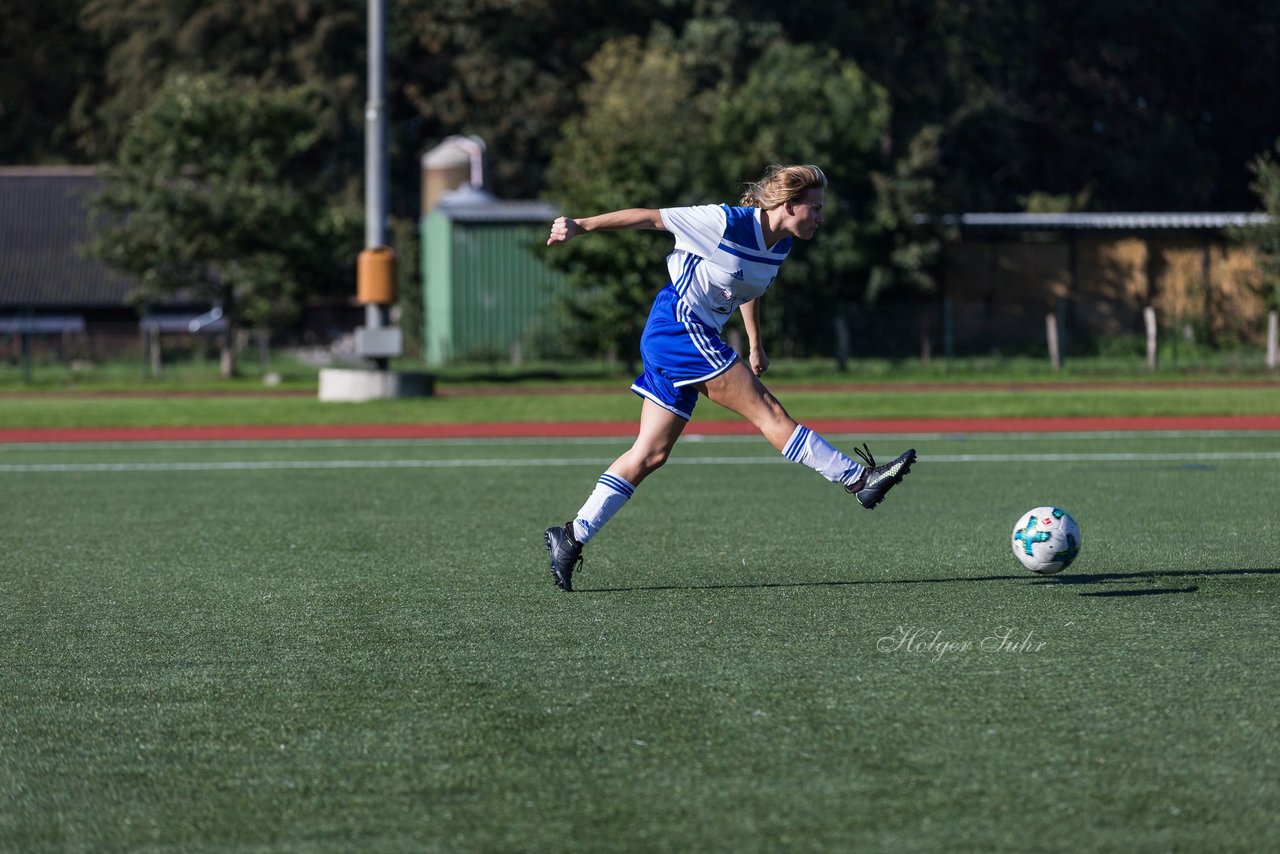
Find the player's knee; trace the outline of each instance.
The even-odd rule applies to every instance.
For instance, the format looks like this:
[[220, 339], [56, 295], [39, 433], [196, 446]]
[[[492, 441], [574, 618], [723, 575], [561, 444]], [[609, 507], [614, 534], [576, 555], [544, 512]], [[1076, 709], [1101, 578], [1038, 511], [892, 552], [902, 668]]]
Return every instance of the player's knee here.
[[642, 464], [645, 470], [650, 473], [661, 467], [668, 460], [670, 449], [662, 447], [648, 449], [644, 454]]
[[661, 467], [667, 460], [670, 451], [669, 447], [636, 444], [631, 449], [628, 455], [630, 465], [637, 469], [641, 477], [646, 476]]

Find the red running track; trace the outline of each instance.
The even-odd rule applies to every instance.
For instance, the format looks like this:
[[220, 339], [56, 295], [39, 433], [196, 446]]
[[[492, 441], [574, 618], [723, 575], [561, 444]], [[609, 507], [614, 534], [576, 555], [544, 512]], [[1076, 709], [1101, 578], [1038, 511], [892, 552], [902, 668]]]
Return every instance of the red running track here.
[[[126, 442], [165, 441], [359, 440], [475, 438], [526, 438], [625, 437], [634, 435], [636, 426], [633, 422], [522, 422], [518, 423], [298, 425], [218, 426], [0, 429], [0, 444], [19, 443]], [[813, 430], [828, 434], [940, 433], [944, 434], [1046, 432], [1247, 430], [1258, 431], [1280, 431], [1280, 415], [1245, 416], [989, 418], [871, 420], [819, 419], [804, 422]], [[746, 421], [693, 421], [685, 430], [689, 435], [747, 435], [756, 432]]]

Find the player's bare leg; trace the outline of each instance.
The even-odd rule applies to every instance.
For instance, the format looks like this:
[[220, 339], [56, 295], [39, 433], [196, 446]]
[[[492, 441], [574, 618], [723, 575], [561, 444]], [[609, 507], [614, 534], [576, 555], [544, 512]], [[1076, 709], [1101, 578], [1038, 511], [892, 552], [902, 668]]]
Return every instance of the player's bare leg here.
[[854, 495], [863, 507], [871, 510], [880, 503], [892, 487], [901, 482], [915, 462], [916, 452], [911, 448], [886, 465], [877, 466], [867, 447], [855, 452], [862, 461], [861, 465], [839, 453], [820, 437], [795, 422], [778, 401], [742, 361], [720, 375], [702, 384], [700, 390], [713, 401], [741, 415], [754, 425], [774, 447], [790, 459], [808, 465], [831, 480], [843, 484], [847, 492]]
[[634, 486], [663, 465], [688, 422], [649, 399], [644, 398], [638, 432], [632, 446], [612, 463], [607, 471], [625, 479]]
[[544, 537], [550, 560], [550, 574], [558, 587], [567, 592], [572, 592], [572, 574], [581, 566], [583, 545], [598, 529], [629, 497], [638, 484], [664, 464], [687, 423], [684, 419], [646, 398], [643, 403], [639, 427], [634, 444], [614, 461], [600, 478], [597, 487], [578, 517], [558, 526], [546, 529]]
[[774, 396], [742, 361], [738, 361], [728, 370], [716, 377], [701, 384], [699, 390], [714, 402], [742, 416], [756, 427], [777, 450], [782, 451], [798, 425]]

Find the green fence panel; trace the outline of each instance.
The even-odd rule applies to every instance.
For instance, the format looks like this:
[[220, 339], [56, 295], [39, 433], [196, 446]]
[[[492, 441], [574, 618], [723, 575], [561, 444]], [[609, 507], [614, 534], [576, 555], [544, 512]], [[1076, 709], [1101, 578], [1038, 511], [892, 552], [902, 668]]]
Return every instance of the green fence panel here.
[[560, 305], [568, 289], [564, 276], [548, 267], [536, 250], [545, 240], [547, 225], [545, 221], [530, 222], [456, 221], [437, 210], [424, 219], [425, 354], [428, 364], [437, 366], [452, 361], [522, 361], [563, 355]]

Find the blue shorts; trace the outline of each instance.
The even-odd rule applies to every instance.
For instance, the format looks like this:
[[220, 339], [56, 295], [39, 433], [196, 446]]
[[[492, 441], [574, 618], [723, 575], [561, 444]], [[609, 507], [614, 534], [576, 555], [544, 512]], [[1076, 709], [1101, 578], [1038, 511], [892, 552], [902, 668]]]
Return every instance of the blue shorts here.
[[630, 387], [632, 391], [687, 420], [691, 418], [698, 396], [695, 385], [720, 375], [730, 368], [739, 359], [735, 351], [723, 342], [716, 331], [698, 318], [679, 296], [673, 286], [667, 285], [656, 297], [641, 339], [641, 353], [645, 370]]

